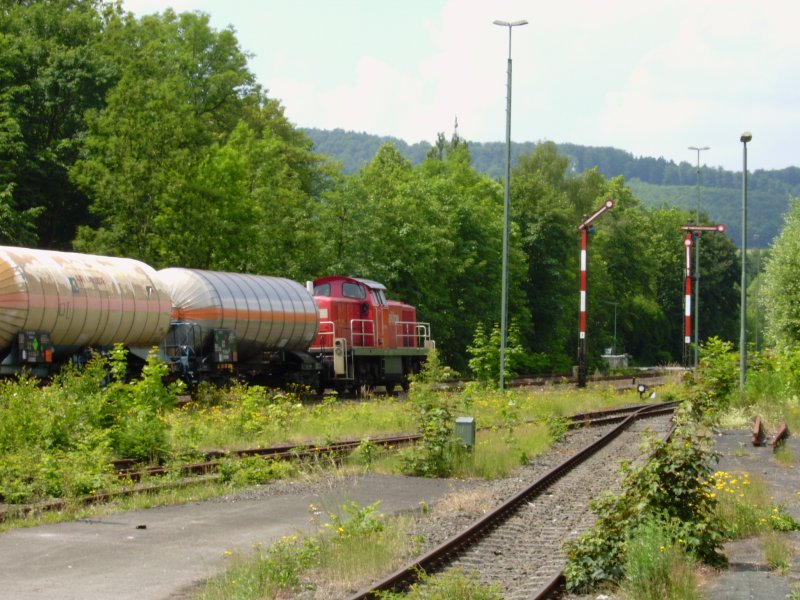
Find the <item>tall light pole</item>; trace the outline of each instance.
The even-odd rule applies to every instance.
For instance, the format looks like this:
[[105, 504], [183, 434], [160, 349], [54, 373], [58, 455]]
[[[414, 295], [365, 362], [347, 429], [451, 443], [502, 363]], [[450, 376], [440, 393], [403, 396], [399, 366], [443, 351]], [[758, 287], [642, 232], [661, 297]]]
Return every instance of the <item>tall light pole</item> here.
[[509, 220], [510, 216], [510, 183], [511, 143], [510, 139], [511, 127], [511, 99], [512, 77], [511, 40], [512, 27], [526, 25], [528, 21], [522, 20], [511, 22], [495, 20], [494, 24], [508, 28], [507, 92], [506, 125], [506, 169], [504, 199], [504, 218], [502, 252], [502, 277], [501, 300], [501, 335], [499, 389], [504, 391], [505, 377], [505, 360], [507, 336], [508, 287]]
[[[694, 367], [698, 367], [699, 349], [699, 292], [700, 270], [699, 266], [700, 248], [700, 236], [695, 236], [695, 274], [694, 297]], [[687, 148], [697, 152], [696, 190], [697, 198], [695, 225], [700, 225], [700, 219], [699, 215], [700, 205], [700, 151], [710, 150], [708, 146], [698, 147], [691, 147]]]
[[743, 167], [742, 190], [742, 216], [741, 249], [741, 287], [740, 316], [740, 387], [743, 392], [746, 379], [747, 354], [746, 315], [746, 262], [747, 240], [747, 143], [752, 140], [752, 134], [749, 132], [745, 132], [740, 135], [740, 140], [743, 144]]

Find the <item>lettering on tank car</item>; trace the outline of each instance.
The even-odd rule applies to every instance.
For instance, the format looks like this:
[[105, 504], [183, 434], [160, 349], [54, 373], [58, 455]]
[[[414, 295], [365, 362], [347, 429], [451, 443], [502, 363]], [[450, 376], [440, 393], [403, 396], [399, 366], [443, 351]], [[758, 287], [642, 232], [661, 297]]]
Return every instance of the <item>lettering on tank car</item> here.
[[88, 283], [95, 285], [104, 285], [106, 282], [104, 278], [99, 276], [86, 276], [78, 274], [73, 277], [69, 278], [70, 283], [73, 287], [73, 291], [75, 291], [75, 283], [79, 284], [83, 284]]

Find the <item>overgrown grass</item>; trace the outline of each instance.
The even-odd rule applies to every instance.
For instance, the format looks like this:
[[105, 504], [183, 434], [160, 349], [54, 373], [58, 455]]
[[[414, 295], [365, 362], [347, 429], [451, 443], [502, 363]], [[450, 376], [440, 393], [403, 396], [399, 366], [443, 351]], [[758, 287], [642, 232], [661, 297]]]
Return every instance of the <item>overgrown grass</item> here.
[[[49, 386], [39, 386], [35, 380], [3, 381], [0, 391], [0, 503], [33, 503], [56, 497], [73, 498], [127, 487], [126, 482], [118, 482], [108, 463], [113, 459], [134, 456], [164, 465], [197, 461], [206, 450], [227, 450], [284, 443], [325, 443], [337, 440], [413, 432], [416, 426], [410, 400], [375, 396], [369, 401], [341, 401], [334, 395], [313, 401], [304, 390], [284, 391], [269, 390], [256, 386], [202, 387], [190, 403], [176, 407], [179, 388], [163, 385], [164, 365], [154, 358], [138, 381], [126, 382], [124, 356], [121, 350], [109, 357], [99, 357], [83, 371], [68, 369]], [[636, 393], [617, 394], [611, 387], [595, 387], [584, 390], [519, 390], [502, 394], [471, 385], [462, 394], [435, 390], [453, 410], [453, 415], [472, 415], [480, 426], [493, 426], [499, 433], [480, 438], [477, 452], [459, 459], [458, 475], [487, 477], [503, 475], [524, 459], [541, 451], [545, 444], [519, 431], [526, 420], [535, 420], [532, 431], [562, 415], [638, 402]], [[271, 476], [255, 472], [276, 468], [253, 463], [246, 465], [226, 464], [227, 474], [237, 478], [236, 484], [255, 483]]]
[[647, 521], [635, 530], [626, 540], [626, 553], [625, 576], [621, 588], [626, 597], [638, 600], [693, 600], [701, 598], [697, 578], [695, 573], [696, 561], [687, 553], [681, 544], [675, 542], [676, 536], [663, 530], [663, 525], [655, 521]]
[[489, 585], [481, 583], [477, 573], [454, 569], [437, 576], [428, 576], [423, 574], [419, 583], [413, 585], [411, 590], [407, 593], [384, 593], [379, 597], [384, 600], [504, 600], [499, 585]]
[[755, 536], [765, 532], [774, 531], [783, 532], [797, 530], [800, 525], [781, 505], [775, 504], [763, 479], [758, 476], [752, 476], [745, 472], [729, 473], [720, 471], [713, 474], [711, 482], [712, 488], [709, 493], [717, 499], [717, 513], [721, 521], [726, 524], [726, 536], [732, 539]]
[[[329, 519], [322, 523], [314, 536], [287, 536], [269, 547], [257, 547], [249, 557], [229, 552], [231, 563], [225, 573], [209, 581], [195, 597], [199, 600], [240, 600], [285, 598], [296, 592], [318, 586], [325, 588], [328, 597], [346, 597], [349, 589], [361, 587], [371, 580], [389, 571], [416, 550], [414, 538], [407, 534], [412, 521], [407, 515], [388, 519], [378, 512], [379, 502], [362, 508], [353, 502], [328, 515]], [[318, 509], [312, 505], [311, 510], [316, 513]]]
[[785, 536], [773, 532], [769, 532], [763, 536], [762, 542], [765, 558], [769, 567], [784, 575], [789, 571], [792, 555], [792, 548]]

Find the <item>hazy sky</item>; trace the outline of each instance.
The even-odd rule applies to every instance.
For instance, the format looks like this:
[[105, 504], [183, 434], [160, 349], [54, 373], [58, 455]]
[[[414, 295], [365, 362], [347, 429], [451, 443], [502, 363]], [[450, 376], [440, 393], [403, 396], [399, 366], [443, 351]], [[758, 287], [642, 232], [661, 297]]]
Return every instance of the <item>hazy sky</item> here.
[[140, 15], [171, 7], [177, 11], [198, 10], [209, 14], [214, 28], [233, 27], [242, 48], [253, 55], [249, 66], [271, 97], [280, 99], [290, 120], [299, 127], [336, 128], [398, 137], [410, 143], [435, 140], [438, 131], [450, 136], [456, 117], [460, 136], [473, 141], [505, 141], [508, 28], [493, 25], [493, 20], [527, 20], [530, 24], [512, 29], [512, 141], [541, 141], [615, 147], [635, 154], [696, 163], [698, 154], [688, 146], [710, 146], [700, 156], [701, 163], [742, 171], [741, 132], [751, 131], [754, 139], [748, 145], [748, 169], [777, 169], [799, 164], [800, 110], [800, 4], [794, 0], [665, 0], [227, 0], [124, 0], [125, 8]]

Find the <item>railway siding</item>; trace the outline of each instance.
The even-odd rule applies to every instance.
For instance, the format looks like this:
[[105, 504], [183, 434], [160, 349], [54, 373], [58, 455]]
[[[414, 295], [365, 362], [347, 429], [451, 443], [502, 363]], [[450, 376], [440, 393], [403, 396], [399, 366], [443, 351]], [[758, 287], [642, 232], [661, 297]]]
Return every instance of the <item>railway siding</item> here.
[[[449, 539], [444, 545], [458, 548], [446, 558], [439, 557], [435, 549], [414, 563], [425, 569], [454, 568], [477, 571], [485, 582], [501, 584], [508, 599], [529, 598], [546, 584], [564, 565], [562, 546], [565, 540], [576, 536], [594, 522], [594, 516], [588, 508], [588, 501], [606, 489], [617, 490], [620, 479], [619, 466], [622, 460], [637, 462], [645, 460], [640, 449], [641, 436], [645, 428], [662, 437], [671, 429], [671, 414], [635, 422], [599, 451], [564, 475], [544, 491], [516, 502], [521, 508], [508, 518], [485, 516], [473, 528], [484, 530], [478, 541], [458, 542]], [[500, 496], [504, 502], [516, 496], [543, 475], [536, 469], [522, 468], [516, 478], [495, 483], [494, 493]], [[402, 570], [376, 585], [376, 589], [385, 589], [408, 579]], [[371, 588], [352, 596], [351, 600], [373, 597]]]

